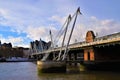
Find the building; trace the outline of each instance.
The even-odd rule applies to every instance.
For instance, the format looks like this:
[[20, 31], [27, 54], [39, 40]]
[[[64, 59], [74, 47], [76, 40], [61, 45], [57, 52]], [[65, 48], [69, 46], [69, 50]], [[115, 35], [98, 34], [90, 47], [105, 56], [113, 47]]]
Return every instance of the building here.
[[31, 53], [36, 53], [41, 52], [50, 48], [51, 44], [50, 40], [49, 42], [46, 42], [40, 39], [39, 41], [37, 40], [30, 42], [30, 53], [33, 54]]

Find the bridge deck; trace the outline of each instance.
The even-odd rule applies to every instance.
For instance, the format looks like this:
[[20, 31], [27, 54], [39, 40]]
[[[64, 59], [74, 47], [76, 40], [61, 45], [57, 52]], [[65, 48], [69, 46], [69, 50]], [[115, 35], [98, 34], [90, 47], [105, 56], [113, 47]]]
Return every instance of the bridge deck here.
[[[71, 49], [75, 49], [79, 48], [84, 49], [85, 47], [94, 46], [108, 45], [111, 44], [120, 44], [120, 37], [116, 38], [117, 37], [113, 38], [109, 38], [104, 40], [99, 40], [95, 39], [95, 41], [88, 43], [84, 42], [80, 42], [73, 44], [69, 45], [69, 47], [67, 48]], [[59, 48], [56, 48], [48, 50], [41, 52], [37, 53], [33, 53], [32, 55], [36, 55], [40, 54], [49, 53], [53, 52], [60, 51], [61, 47], [57, 47]], [[62, 50], [65, 50], [65, 47], [62, 47]]]

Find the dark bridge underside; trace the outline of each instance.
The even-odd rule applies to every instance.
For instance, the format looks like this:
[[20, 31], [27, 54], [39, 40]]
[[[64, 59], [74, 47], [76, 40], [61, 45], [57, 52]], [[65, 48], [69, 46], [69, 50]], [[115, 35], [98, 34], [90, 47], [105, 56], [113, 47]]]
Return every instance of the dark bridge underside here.
[[100, 47], [94, 48], [95, 54], [95, 60], [98, 61], [120, 61], [120, 44], [114, 44], [116, 45], [112, 45]]
[[113, 70], [118, 71], [120, 71], [120, 44], [116, 44], [114, 45], [104, 46], [98, 47], [94, 47], [94, 51], [95, 55], [93, 56], [95, 56], [95, 60], [93, 61], [87, 60], [89, 61], [84, 61], [84, 65], [88, 68], [87, 69], [91, 70], [89, 69], [100, 70], [108, 70], [112, 71], [110, 70], [115, 71]]

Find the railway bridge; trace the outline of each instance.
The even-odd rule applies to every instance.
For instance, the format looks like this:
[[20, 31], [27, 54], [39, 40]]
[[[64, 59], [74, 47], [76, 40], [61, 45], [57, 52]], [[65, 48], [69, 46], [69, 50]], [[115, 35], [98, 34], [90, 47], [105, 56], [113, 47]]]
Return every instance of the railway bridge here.
[[[93, 66], [94, 64], [94, 68], [100, 67], [101, 69], [102, 67], [105, 68], [106, 66], [107, 70], [109, 67], [110, 69], [112, 65], [117, 64], [116, 68], [118, 65], [119, 67], [120, 61], [120, 32], [118, 33], [108, 35], [101, 37], [96, 38], [93, 32], [94, 31], [88, 31], [86, 35], [86, 39], [85, 41], [72, 44], [69, 45], [68, 48], [69, 49], [67, 54], [66, 61], [72, 63], [74, 63], [76, 66], [76, 63], [81, 63], [81, 62], [85, 64], [89, 68], [93, 68]], [[36, 53], [32, 53], [31, 55], [38, 59], [42, 59], [42, 57], [46, 54], [50, 54], [48, 60], [52, 60], [54, 61], [56, 57], [59, 53], [61, 49], [62, 51], [61, 50], [62, 54], [65, 50], [66, 48], [64, 45], [63, 47], [59, 47], [47, 50], [45, 50], [41, 52]]]
[[[30, 56], [33, 57], [39, 61], [44, 61], [60, 62], [56, 65], [62, 64], [60, 63], [64, 62], [67, 64], [77, 66], [79, 64], [84, 64], [85, 66], [86, 67], [92, 69], [100, 68], [101, 69], [105, 68], [106, 69], [114, 69], [112, 68], [114, 65], [115, 69], [119, 69], [120, 61], [120, 32], [103, 36], [101, 37], [96, 37], [93, 31], [91, 31], [91, 30], [86, 33], [86, 37], [84, 41], [75, 43], [74, 44], [70, 44], [71, 37], [74, 29], [78, 14], [83, 14], [80, 12], [80, 8], [78, 8], [74, 15], [71, 18], [71, 15], [69, 15], [66, 21], [66, 24], [64, 30], [63, 29], [64, 34], [64, 36], [62, 32], [63, 38], [63, 39], [61, 47], [54, 47], [51, 31], [50, 33], [51, 41], [50, 43], [52, 47], [48, 48], [49, 46], [44, 43], [46, 42], [40, 41], [42, 40], [36, 42], [32, 42], [31, 45], [31, 52], [32, 52]], [[66, 45], [64, 45], [65, 40], [67, 31], [69, 25], [73, 19], [74, 16], [74, 18], [73, 25], [70, 32], [69, 38]]]

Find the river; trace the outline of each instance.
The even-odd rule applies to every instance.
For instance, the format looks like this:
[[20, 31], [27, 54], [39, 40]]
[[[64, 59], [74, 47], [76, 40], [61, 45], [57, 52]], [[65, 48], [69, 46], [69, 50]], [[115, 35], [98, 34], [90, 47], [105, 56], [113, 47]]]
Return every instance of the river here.
[[116, 72], [104, 71], [94, 71], [77, 73], [54, 73], [44, 74], [40, 74], [38, 75], [37, 69], [37, 65], [35, 63], [29, 62], [9, 62], [7, 63], [0, 63], [0, 80], [120, 80], [120, 72]]

